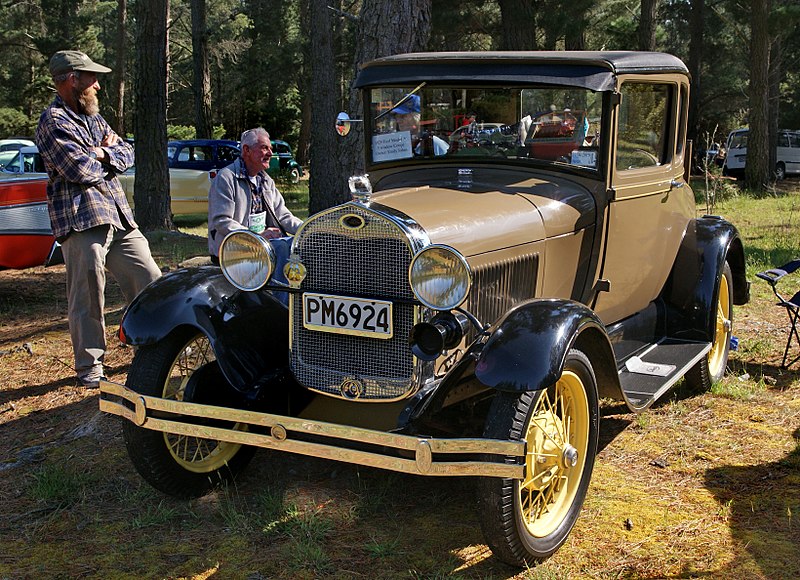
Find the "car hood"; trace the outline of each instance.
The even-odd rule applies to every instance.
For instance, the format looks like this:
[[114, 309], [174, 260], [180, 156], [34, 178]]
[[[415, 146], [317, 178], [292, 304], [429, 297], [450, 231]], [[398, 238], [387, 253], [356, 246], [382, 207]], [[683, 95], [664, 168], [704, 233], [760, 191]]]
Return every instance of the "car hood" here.
[[416, 183], [418, 171], [392, 175], [381, 180], [377, 186], [380, 190], [373, 195], [372, 201], [396, 210], [415, 220], [427, 233], [432, 243], [451, 245], [467, 257], [575, 232], [595, 222], [595, 202], [590, 192], [579, 184], [560, 179], [531, 177], [530, 173], [498, 170], [474, 170], [471, 176], [454, 176], [454, 169], [426, 171], [425, 183]]

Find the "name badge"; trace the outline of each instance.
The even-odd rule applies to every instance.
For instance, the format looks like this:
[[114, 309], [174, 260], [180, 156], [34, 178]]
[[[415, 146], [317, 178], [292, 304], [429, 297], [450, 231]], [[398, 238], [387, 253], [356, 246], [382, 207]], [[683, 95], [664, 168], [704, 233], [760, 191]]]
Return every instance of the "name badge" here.
[[256, 213], [250, 215], [249, 224], [249, 228], [251, 232], [258, 233], [262, 233], [266, 228], [266, 211], [262, 212]]

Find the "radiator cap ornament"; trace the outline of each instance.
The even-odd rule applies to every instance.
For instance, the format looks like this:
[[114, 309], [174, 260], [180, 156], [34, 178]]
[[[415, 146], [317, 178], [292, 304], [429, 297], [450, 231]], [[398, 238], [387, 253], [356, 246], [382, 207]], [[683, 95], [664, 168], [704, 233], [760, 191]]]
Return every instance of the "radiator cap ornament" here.
[[351, 176], [348, 180], [348, 183], [352, 198], [355, 201], [363, 203], [368, 203], [372, 194], [372, 186], [368, 174]]

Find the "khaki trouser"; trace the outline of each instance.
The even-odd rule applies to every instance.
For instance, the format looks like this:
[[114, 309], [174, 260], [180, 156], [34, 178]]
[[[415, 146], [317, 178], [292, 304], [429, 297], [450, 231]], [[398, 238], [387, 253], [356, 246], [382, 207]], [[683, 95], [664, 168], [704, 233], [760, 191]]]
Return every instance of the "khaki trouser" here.
[[110, 225], [103, 225], [81, 232], [73, 232], [62, 242], [62, 250], [67, 272], [68, 319], [75, 360], [76, 373], [79, 377], [101, 374], [106, 347], [104, 314], [106, 275], [106, 268], [110, 271], [120, 286], [127, 302], [130, 303], [145, 286], [160, 276], [161, 272], [151, 256], [148, 242], [138, 229], [128, 230], [119, 230]]

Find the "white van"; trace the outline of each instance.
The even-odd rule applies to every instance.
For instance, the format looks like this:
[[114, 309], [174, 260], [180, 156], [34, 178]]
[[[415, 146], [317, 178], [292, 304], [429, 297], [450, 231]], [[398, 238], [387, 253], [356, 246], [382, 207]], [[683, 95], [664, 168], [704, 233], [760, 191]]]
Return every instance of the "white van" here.
[[[788, 174], [800, 174], [800, 131], [780, 130], [778, 135], [777, 158], [775, 172], [777, 180], [781, 180]], [[728, 137], [726, 145], [727, 152], [723, 170], [723, 174], [737, 177], [743, 177], [745, 168], [747, 151], [748, 129], [739, 129], [731, 132]]]

